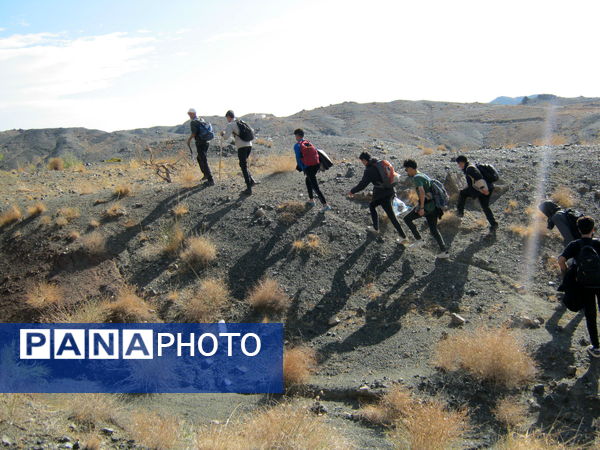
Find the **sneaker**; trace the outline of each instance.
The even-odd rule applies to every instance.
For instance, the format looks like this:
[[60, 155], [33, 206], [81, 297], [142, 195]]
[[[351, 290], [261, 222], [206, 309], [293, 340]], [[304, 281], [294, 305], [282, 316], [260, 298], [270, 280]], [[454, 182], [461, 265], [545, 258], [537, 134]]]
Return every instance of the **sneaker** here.
[[204, 181], [208, 180], [208, 178], [205, 174], [201, 179], [200, 181]]
[[449, 254], [448, 251], [443, 251], [445, 252], [440, 252], [440, 253], [436, 255], [436, 259], [447, 259], [449, 258]]
[[380, 234], [379, 230], [375, 230], [375, 229], [371, 227], [367, 227], [366, 231], [367, 233], [368, 234], [372, 236], [379, 236]]
[[409, 246], [411, 247], [409, 248], [417, 248], [422, 246], [424, 242], [422, 241], [424, 240], [421, 239], [417, 240]]
[[246, 190], [242, 191], [241, 195], [252, 195], [252, 191], [251, 188], [247, 188]]
[[214, 180], [211, 179], [211, 180], [206, 181], [203, 185], [208, 187], [212, 186], [216, 185], [215, 184]]
[[256, 179], [251, 178], [250, 182], [250, 186], [255, 186], [261, 183], [255, 180]]
[[308, 200], [310, 201], [306, 201], [308, 202], [306, 203], [308, 207], [313, 207], [315, 206], [315, 202], [312, 200]]
[[332, 210], [332, 207], [326, 204], [326, 206], [325, 204], [321, 210], [321, 212], [324, 212]]
[[588, 354], [593, 357], [595, 358], [599, 358], [600, 356], [600, 348], [596, 347], [594, 347], [590, 345], [587, 349]]

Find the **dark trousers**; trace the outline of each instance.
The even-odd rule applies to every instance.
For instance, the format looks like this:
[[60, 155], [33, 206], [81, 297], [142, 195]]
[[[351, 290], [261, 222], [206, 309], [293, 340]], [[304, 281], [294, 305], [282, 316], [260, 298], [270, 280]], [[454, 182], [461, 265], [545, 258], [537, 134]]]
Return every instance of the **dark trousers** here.
[[479, 202], [486, 217], [490, 225], [495, 226], [497, 225], [497, 223], [489, 205], [491, 197], [493, 191], [493, 187], [489, 189], [489, 195], [485, 196], [472, 187], [467, 187], [459, 192], [459, 198], [457, 206], [457, 210], [459, 214], [463, 215], [466, 201], [467, 198], [478, 198]]
[[[442, 252], [446, 251], [447, 249], [443, 239], [437, 227], [438, 219], [438, 214], [437, 209], [430, 213], [426, 213], [423, 217], [425, 217], [431, 233], [437, 242]], [[405, 222], [411, 231], [414, 237], [418, 240], [422, 239], [422, 238], [413, 221], [422, 217], [418, 215], [418, 209], [416, 208], [404, 217]]]
[[238, 153], [239, 165], [241, 169], [245, 182], [248, 188], [252, 188], [251, 187], [254, 181], [248, 169], [247, 161], [252, 149], [251, 145], [247, 147], [242, 147], [238, 149]]
[[597, 301], [600, 301], [600, 289], [593, 289], [579, 288], [577, 293], [583, 297], [584, 310], [585, 314], [586, 322], [591, 344], [597, 348], [600, 346], [599, 342], [597, 324], [596, 319]]
[[374, 200], [369, 203], [369, 207], [374, 229], [377, 230], [379, 229], [379, 220], [378, 215], [376, 209], [377, 206], [381, 206], [390, 220], [394, 227], [402, 238], [406, 238], [406, 236], [393, 210], [392, 203], [394, 196], [395, 195], [391, 195]]
[[316, 193], [320, 201], [323, 205], [327, 203], [326, 200], [319, 187], [316, 175], [319, 170], [320, 165], [315, 165], [313, 166], [309, 166], [304, 170], [305, 176], [306, 185], [309, 199], [313, 200], [313, 191]]
[[213, 177], [207, 161], [207, 155], [209, 144], [207, 141], [196, 141], [197, 155], [197, 160], [199, 164], [201, 170], [204, 176], [207, 180], [212, 181]]

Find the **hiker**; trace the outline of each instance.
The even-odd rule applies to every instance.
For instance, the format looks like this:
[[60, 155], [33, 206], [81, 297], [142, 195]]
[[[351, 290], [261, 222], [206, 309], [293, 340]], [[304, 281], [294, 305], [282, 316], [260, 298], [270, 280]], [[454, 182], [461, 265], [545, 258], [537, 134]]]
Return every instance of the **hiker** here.
[[[577, 220], [577, 226], [582, 238], [573, 241], [566, 247], [558, 258], [558, 263], [564, 278], [568, 271], [574, 271], [574, 285], [571, 292], [567, 291], [565, 295], [575, 295], [583, 307], [585, 313], [587, 329], [590, 337], [591, 345], [587, 350], [590, 355], [596, 358], [600, 357], [600, 345], [598, 335], [596, 319], [596, 302], [600, 300], [600, 240], [593, 238], [595, 223], [591, 217], [583, 216]], [[567, 268], [567, 260], [573, 258], [575, 260], [571, 268]]]
[[241, 193], [247, 195], [252, 195], [252, 187], [258, 183], [252, 177], [248, 169], [248, 159], [252, 150], [252, 140], [254, 139], [253, 130], [243, 121], [235, 118], [234, 112], [232, 110], [228, 110], [225, 116], [228, 123], [225, 130], [220, 133], [225, 139], [229, 139], [233, 135], [235, 139], [235, 143], [238, 153], [239, 164], [247, 187], [247, 189]]
[[408, 159], [403, 162], [403, 166], [407, 174], [412, 180], [415, 186], [418, 197], [418, 203], [411, 212], [404, 217], [405, 222], [411, 231], [416, 240], [410, 247], [416, 247], [422, 245], [423, 239], [413, 221], [422, 217], [426, 219], [428, 226], [440, 249], [440, 253], [436, 255], [436, 258], [445, 259], [449, 257], [449, 253], [442, 237], [437, 227], [438, 220], [443, 212], [437, 208], [432, 195], [432, 179], [425, 174], [417, 170], [417, 162], [411, 159]]
[[459, 192], [459, 198], [457, 206], [457, 213], [458, 217], [464, 217], [464, 209], [467, 198], [477, 198], [486, 217], [490, 225], [489, 229], [492, 234], [498, 229], [498, 224], [489, 206], [491, 195], [494, 189], [493, 183], [490, 178], [486, 179], [479, 168], [475, 165], [471, 164], [466, 156], [460, 155], [455, 160], [458, 166], [464, 172], [468, 187]]
[[194, 137], [197, 151], [197, 158], [203, 177], [200, 181], [205, 181], [204, 186], [213, 186], [214, 182], [212, 174], [207, 161], [207, 154], [209, 146], [209, 141], [214, 138], [214, 135], [211, 124], [197, 117], [195, 108], [191, 108], [187, 111], [190, 118], [190, 123], [191, 133], [187, 141], [187, 147], [191, 149], [190, 142]]
[[319, 187], [316, 175], [320, 168], [320, 158], [317, 149], [309, 141], [304, 139], [304, 131], [301, 129], [297, 129], [293, 132], [297, 142], [294, 146], [294, 150], [296, 158], [297, 165], [296, 169], [304, 173], [309, 200], [307, 204], [311, 207], [315, 205], [313, 191], [316, 193], [323, 207], [322, 213], [331, 209], [326, 200]]
[[556, 226], [563, 238], [565, 246], [577, 239], [581, 238], [577, 225], [578, 218], [582, 216], [582, 214], [571, 209], [564, 209], [554, 202], [549, 200], [546, 200], [539, 205], [539, 210], [548, 218], [547, 227], [550, 231]]
[[371, 182], [374, 186], [372, 200], [369, 204], [370, 213], [372, 218], [373, 228], [366, 230], [370, 233], [377, 235], [379, 234], [379, 219], [376, 207], [381, 206], [392, 224], [397, 231], [400, 237], [397, 242], [402, 245], [407, 245], [408, 243], [406, 236], [393, 210], [392, 202], [395, 196], [395, 191], [393, 186], [387, 187], [384, 184], [383, 178], [377, 166], [379, 161], [366, 152], [362, 152], [358, 158], [365, 167], [364, 173], [362, 179], [355, 187], [351, 189], [347, 195], [351, 198], [357, 193], [365, 189]]

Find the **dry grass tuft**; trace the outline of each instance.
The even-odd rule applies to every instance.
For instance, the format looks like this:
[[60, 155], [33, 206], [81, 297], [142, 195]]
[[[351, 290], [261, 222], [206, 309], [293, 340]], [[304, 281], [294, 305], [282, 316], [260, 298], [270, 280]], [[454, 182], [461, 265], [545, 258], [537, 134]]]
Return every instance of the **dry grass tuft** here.
[[296, 167], [296, 158], [292, 155], [277, 155], [269, 158], [269, 168], [271, 173], [274, 174], [286, 173], [295, 171]]
[[306, 204], [302, 202], [292, 201], [288, 201], [290, 202], [285, 202], [277, 206], [278, 220], [281, 223], [289, 225], [297, 221], [299, 217], [303, 215], [306, 211]]
[[83, 303], [77, 304], [76, 308], [70, 308], [60, 307], [44, 317], [44, 321], [50, 323], [104, 323], [107, 319], [107, 311], [104, 305], [98, 301], [88, 300]]
[[182, 304], [183, 313], [187, 322], [202, 323], [214, 322], [221, 318], [221, 315], [224, 309], [230, 302], [231, 298], [231, 294], [224, 280], [218, 279], [207, 279], [202, 281], [199, 289], [193, 296]]
[[512, 214], [518, 206], [518, 201], [517, 201], [513, 199], [508, 201], [507, 208], [505, 209], [505, 213], [508, 214]]
[[561, 274], [560, 267], [558, 264], [557, 256], [547, 255], [545, 257], [544, 267], [546, 271], [547, 272], [551, 275], [553, 276], [557, 276]]
[[309, 379], [316, 367], [317, 361], [316, 356], [316, 352], [311, 348], [303, 346], [296, 347], [285, 350], [283, 360], [283, 369], [284, 383], [286, 387], [305, 384]]
[[186, 169], [181, 173], [180, 180], [182, 185], [186, 188], [191, 188], [197, 185], [199, 181], [197, 177], [197, 175], [195, 171], [191, 169]]
[[144, 411], [138, 411], [131, 415], [129, 422], [125, 427], [131, 434], [134, 439], [142, 445], [150, 448], [159, 450], [180, 448], [179, 438], [181, 431], [181, 424], [176, 417], [158, 415], [157, 413]]
[[103, 213], [103, 217], [110, 220], [126, 215], [126, 211], [120, 202], [115, 202], [115, 203], [106, 209]]
[[262, 138], [258, 138], [254, 140], [254, 142], [255, 144], [264, 146], [270, 148], [273, 146], [273, 142], [267, 139]]
[[572, 190], [565, 186], [558, 186], [551, 195], [551, 199], [562, 207], [567, 208], [573, 207], [575, 204], [575, 195]]
[[396, 428], [389, 434], [392, 441], [398, 448], [409, 448], [413, 450], [426, 450], [458, 448], [468, 427], [466, 410], [452, 411], [448, 410], [440, 401], [434, 400], [424, 403], [414, 405], [407, 417], [396, 422]]
[[41, 202], [38, 202], [33, 205], [28, 207], [27, 209], [29, 218], [30, 217], [34, 217], [38, 216], [47, 211], [47, 207]]
[[494, 447], [495, 450], [565, 450], [575, 448], [567, 444], [559, 442], [552, 436], [546, 433], [539, 432], [527, 433], [522, 434], [510, 433], [498, 442]]
[[178, 252], [181, 248], [185, 239], [185, 234], [181, 226], [177, 223], [175, 223], [168, 232], [168, 233], [165, 237], [165, 244], [163, 250], [164, 253], [170, 254], [174, 254]]
[[92, 426], [108, 423], [118, 424], [123, 410], [117, 396], [109, 394], [69, 394], [56, 398], [60, 402], [65, 402], [70, 419], [88, 426]]
[[519, 403], [517, 399], [507, 397], [500, 400], [493, 412], [497, 419], [499, 421], [512, 429], [523, 426], [527, 420], [527, 407]]
[[352, 447], [338, 431], [327, 424], [322, 417], [310, 413], [305, 409], [293, 404], [281, 404], [272, 408], [261, 410], [250, 415], [241, 424], [231, 423], [224, 425], [214, 425], [203, 429], [197, 434], [196, 443], [196, 448], [200, 450], [232, 450], [259, 449], [275, 449], [298, 450], [303, 449], [326, 450], [347, 449]]
[[188, 213], [189, 213], [189, 206], [185, 203], [179, 203], [173, 208], [172, 209], [173, 216], [180, 217]]
[[39, 223], [44, 226], [48, 226], [52, 223], [52, 219], [51, 216], [47, 215], [45, 215], [40, 218]]
[[462, 331], [438, 343], [435, 353], [434, 360], [435, 365], [446, 370], [453, 371], [462, 369], [481, 380], [488, 381], [508, 387], [518, 387], [535, 377], [536, 369], [534, 361], [526, 352], [522, 344], [517, 339], [514, 333], [503, 327], [498, 329], [484, 328], [479, 328], [473, 331]]
[[60, 228], [61, 228], [65, 226], [69, 223], [68, 219], [62, 216], [58, 216], [55, 221], [55, 225]]
[[323, 254], [323, 247], [320, 238], [315, 234], [308, 234], [305, 239], [301, 240], [297, 240], [293, 242], [292, 247], [292, 251], [303, 254]]
[[2, 227], [16, 222], [22, 219], [23, 216], [21, 211], [18, 206], [12, 204], [9, 208], [0, 215], [0, 227]]
[[78, 231], [72, 230], [74, 231], [69, 232], [67, 239], [72, 242], [73, 242], [79, 239], [80, 238], [80, 234]]
[[101, 255], [105, 254], [106, 250], [106, 238], [100, 231], [95, 231], [90, 233], [83, 236], [80, 241], [83, 249], [90, 255]]
[[132, 185], [125, 184], [121, 184], [123, 185], [119, 185], [115, 188], [114, 195], [115, 197], [120, 198], [126, 197], [131, 195], [133, 194], [133, 190], [131, 186]]
[[362, 418], [368, 422], [380, 425], [390, 425], [402, 418], [407, 416], [415, 405], [415, 401], [408, 390], [401, 385], [395, 384], [384, 395], [377, 404], [372, 405], [368, 405], [362, 408], [359, 413]]
[[423, 145], [418, 145], [417, 147], [421, 150], [423, 155], [430, 155], [434, 153], [434, 149]]
[[454, 211], [446, 211], [442, 217], [442, 218], [439, 223], [443, 226], [452, 228], [456, 228], [460, 226], [461, 222], [461, 218], [457, 216], [456, 212]]
[[101, 223], [97, 220], [94, 219], [90, 220], [89, 224], [88, 224], [90, 228], [95, 228], [93, 229], [100, 227]]
[[91, 183], [82, 183], [78, 185], [75, 189], [78, 194], [83, 195], [91, 194], [95, 192], [97, 192], [98, 188], [97, 186]]
[[250, 290], [247, 300], [248, 304], [255, 310], [260, 312], [277, 314], [285, 312], [291, 303], [290, 299], [280, 286], [276, 280], [269, 278], [265, 278]]
[[98, 436], [94, 435], [90, 435], [82, 439], [82, 446], [83, 450], [100, 450], [101, 448], [102, 441], [101, 440]]
[[63, 159], [59, 157], [54, 157], [56, 158], [51, 158], [48, 162], [47, 166], [49, 170], [63, 170], [65, 166], [64, 160]]
[[119, 293], [115, 301], [107, 301], [102, 304], [107, 313], [108, 319], [112, 322], [120, 323], [137, 322], [147, 322], [153, 318], [148, 305], [143, 299], [137, 296], [133, 287], [129, 286], [125, 286]]
[[67, 222], [68, 223], [77, 218], [80, 217], [80, 213], [79, 209], [71, 207], [63, 207], [63, 208], [58, 209], [57, 214], [59, 218], [64, 218]]
[[25, 295], [25, 301], [28, 306], [37, 309], [45, 309], [51, 307], [55, 307], [63, 303], [65, 298], [63, 290], [57, 285], [43, 281], [34, 284], [30, 284], [27, 289]]
[[180, 257], [187, 265], [205, 267], [215, 260], [217, 256], [217, 250], [212, 240], [205, 236], [189, 237], [186, 243], [186, 247], [180, 252]]
[[554, 146], [558, 146], [567, 144], [568, 140], [567, 137], [560, 135], [552, 135], [549, 139], [547, 138], [543, 138], [537, 139], [533, 141], [533, 144], [537, 146], [542, 146], [547, 145]]

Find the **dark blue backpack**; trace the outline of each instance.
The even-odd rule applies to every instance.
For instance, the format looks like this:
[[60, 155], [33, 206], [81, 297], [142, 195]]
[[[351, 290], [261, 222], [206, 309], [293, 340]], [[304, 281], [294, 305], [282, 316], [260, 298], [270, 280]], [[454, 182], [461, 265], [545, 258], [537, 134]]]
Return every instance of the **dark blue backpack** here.
[[208, 141], [212, 140], [215, 136], [212, 126], [209, 122], [202, 121], [195, 119], [198, 123], [198, 127], [197, 136], [198, 139], [204, 141]]

